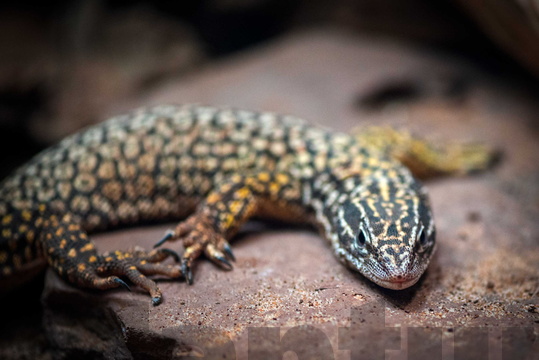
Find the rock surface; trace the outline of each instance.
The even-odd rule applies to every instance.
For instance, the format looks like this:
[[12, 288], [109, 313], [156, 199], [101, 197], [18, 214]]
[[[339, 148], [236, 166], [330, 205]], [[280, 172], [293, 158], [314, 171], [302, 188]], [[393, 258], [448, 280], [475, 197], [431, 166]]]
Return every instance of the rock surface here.
[[[237, 258], [233, 272], [222, 271], [207, 261], [200, 261], [195, 268], [195, 283], [191, 287], [183, 282], [160, 280], [165, 299], [162, 305], [152, 308], [148, 295], [136, 289], [131, 294], [124, 291], [92, 292], [73, 289], [49, 271], [42, 300], [45, 306], [44, 323], [55, 353], [61, 356], [101, 356], [105, 358], [213, 358], [292, 359], [291, 350], [301, 359], [389, 358], [500, 359], [531, 359], [538, 353], [539, 321], [539, 181], [538, 107], [531, 99], [454, 58], [328, 31], [298, 34], [223, 62], [191, 77], [175, 81], [135, 103], [119, 104], [110, 115], [137, 106], [167, 102], [221, 104], [293, 114], [343, 131], [366, 123], [384, 123], [405, 126], [434, 139], [477, 140], [499, 147], [505, 154], [500, 165], [491, 171], [471, 177], [440, 179], [428, 183], [438, 228], [438, 250], [426, 274], [416, 286], [399, 292], [382, 289], [343, 267], [332, 254], [327, 243], [312, 231], [273, 224], [251, 223], [232, 244]], [[95, 235], [94, 240], [101, 250], [142, 246], [150, 248], [170, 225], [159, 225]], [[390, 89], [397, 82], [412, 90], [413, 97], [381, 96], [376, 111], [360, 106], [381, 82]], [[460, 83], [457, 98], [438, 88], [449, 88]]]

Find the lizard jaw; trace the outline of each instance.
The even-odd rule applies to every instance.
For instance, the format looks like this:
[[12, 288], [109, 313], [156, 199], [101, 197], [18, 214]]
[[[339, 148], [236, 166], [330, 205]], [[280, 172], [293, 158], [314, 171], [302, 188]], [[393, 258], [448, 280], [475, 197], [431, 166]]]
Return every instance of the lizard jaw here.
[[417, 283], [421, 276], [421, 275], [412, 278], [408, 278], [400, 279], [402, 278], [390, 279], [384, 279], [374, 276], [371, 280], [380, 286], [388, 289], [395, 290], [402, 290], [410, 287]]

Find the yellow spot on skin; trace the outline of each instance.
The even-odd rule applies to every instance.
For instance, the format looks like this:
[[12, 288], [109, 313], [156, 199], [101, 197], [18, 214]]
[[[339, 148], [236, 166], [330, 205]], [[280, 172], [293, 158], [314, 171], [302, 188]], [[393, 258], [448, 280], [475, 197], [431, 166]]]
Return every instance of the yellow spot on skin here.
[[71, 257], [76, 257], [77, 253], [75, 249], [71, 249], [68, 253], [68, 256]]
[[274, 182], [272, 182], [269, 187], [272, 194], [277, 194], [279, 191], [281, 187], [280, 185]]
[[223, 184], [220, 188], [220, 191], [224, 193], [227, 193], [232, 187], [232, 185], [228, 183]]
[[106, 257], [105, 260], [105, 261], [110, 262], [114, 259], [113, 258], [109, 256], [110, 257]]
[[28, 226], [25, 224], [23, 224], [19, 226], [19, 231], [22, 235], [22, 233], [26, 233], [27, 230], [28, 232]]
[[23, 210], [21, 214], [22, 218], [26, 221], [30, 221], [31, 219], [31, 212], [27, 210]]
[[93, 255], [91, 256], [90, 256], [88, 261], [91, 263], [93, 263], [97, 261], [97, 257]]
[[217, 203], [216, 206], [219, 211], [222, 212], [226, 211], [226, 207], [224, 203], [220, 202], [222, 203]]
[[231, 214], [227, 214], [225, 218], [225, 224], [226, 228], [230, 228], [232, 226], [234, 222], [234, 218]]
[[289, 177], [287, 175], [283, 174], [277, 174], [276, 177], [277, 182], [283, 184], [287, 184], [289, 181]]
[[368, 165], [371, 167], [378, 167], [379, 164], [377, 159], [373, 157], [372, 157], [368, 159]]
[[238, 201], [234, 201], [230, 203], [230, 211], [234, 214], [238, 214], [241, 210], [242, 206], [242, 202]]
[[237, 174], [231, 177], [231, 181], [235, 183], [240, 183], [242, 180], [242, 176], [241, 176]]
[[140, 195], [145, 196], [151, 196], [154, 190], [155, 186], [155, 184], [152, 177], [145, 175], [143, 175], [138, 177], [137, 182], [137, 191]]
[[208, 196], [207, 201], [209, 204], [213, 204], [216, 203], [221, 200], [221, 196], [220, 195], [216, 193], [213, 193]]
[[68, 242], [64, 239], [62, 239], [59, 246], [61, 249], [64, 249], [67, 243]]
[[58, 228], [56, 232], [56, 236], [59, 237], [63, 235], [64, 231], [65, 230], [61, 227], [59, 228]]
[[390, 200], [389, 189], [387, 182], [380, 182], [379, 185], [380, 193], [381, 197], [384, 201], [388, 201]]
[[26, 239], [27, 237], [28, 242], [32, 243], [35, 237], [35, 232], [33, 230], [29, 230], [26, 234]]
[[147, 261], [145, 260], [143, 260], [139, 262], [141, 263], [139, 264], [143, 265], [147, 264]]
[[10, 224], [12, 220], [12, 215], [7, 215], [2, 218], [2, 224], [5, 225]]
[[87, 244], [80, 249], [81, 252], [90, 251], [94, 249], [94, 245], [91, 243], [89, 243]]
[[83, 272], [85, 269], [86, 271], [86, 265], [82, 263], [78, 265], [78, 267], [77, 265], [78, 271]]
[[3, 229], [2, 234], [3, 237], [6, 238], [10, 238], [12, 235], [12, 233], [10, 229]]
[[106, 179], [110, 179], [114, 177], [116, 172], [116, 171], [115, 167], [113, 163], [109, 161], [102, 164], [99, 168], [98, 173], [99, 177]]
[[80, 229], [80, 227], [78, 225], [74, 224], [70, 224], [68, 228], [69, 231], [76, 231]]
[[0, 264], [2, 264], [6, 262], [7, 260], [7, 253], [5, 251], [1, 251], [0, 254]]
[[380, 216], [375, 205], [375, 200], [371, 198], [367, 198], [366, 201], [369, 207], [373, 213], [375, 217], [379, 217]]
[[112, 181], [114, 182], [109, 182], [105, 184], [102, 188], [102, 194], [113, 201], [118, 201], [121, 197], [123, 193], [123, 189], [121, 183], [117, 182]]
[[44, 204], [40, 204], [38, 208], [40, 212], [44, 212], [46, 210], [46, 206]]
[[388, 178], [393, 179], [397, 178], [398, 176], [396, 171], [392, 169], [390, 170], [388, 170], [387, 175]]
[[136, 270], [136, 266], [130, 266], [129, 269], [132, 270]]
[[240, 189], [236, 192], [237, 196], [241, 199], [244, 199], [248, 197], [250, 193], [250, 190], [248, 188], [244, 187]]
[[265, 182], [269, 181], [270, 177], [270, 175], [266, 172], [262, 172], [258, 174], [258, 179], [261, 181]]

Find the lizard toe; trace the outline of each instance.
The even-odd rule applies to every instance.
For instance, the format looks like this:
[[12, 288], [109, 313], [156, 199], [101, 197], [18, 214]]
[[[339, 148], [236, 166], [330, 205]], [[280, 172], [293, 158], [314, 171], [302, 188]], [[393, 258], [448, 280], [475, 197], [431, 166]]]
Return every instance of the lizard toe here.
[[232, 270], [233, 267], [229, 260], [226, 257], [225, 253], [221, 252], [216, 246], [212, 244], [208, 244], [204, 250], [204, 252], [205, 256], [221, 267], [227, 270]]

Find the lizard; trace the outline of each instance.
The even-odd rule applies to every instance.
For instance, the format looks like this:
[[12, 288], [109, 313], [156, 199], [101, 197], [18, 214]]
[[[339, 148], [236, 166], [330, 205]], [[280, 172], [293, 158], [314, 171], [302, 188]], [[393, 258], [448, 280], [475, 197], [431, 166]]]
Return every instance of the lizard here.
[[[185, 279], [188, 284], [193, 284], [192, 264], [202, 255], [228, 270], [235, 259], [229, 242], [243, 224], [254, 216], [312, 224], [329, 242], [338, 260], [382, 287], [399, 290], [413, 286], [425, 271], [435, 250], [435, 226], [427, 192], [420, 179], [443, 174], [463, 174], [488, 168], [493, 152], [483, 145], [456, 145], [438, 146], [404, 132], [384, 127], [373, 127], [349, 134], [310, 124], [300, 118], [273, 113], [197, 105], [161, 105], [137, 109], [81, 131], [44, 150], [0, 183], [0, 285], [6, 288], [32, 277], [48, 265], [63, 279], [74, 286], [102, 290], [123, 286], [129, 289], [125, 279], [149, 292], [154, 305], [161, 303], [163, 295], [151, 275]], [[99, 253], [88, 235], [95, 232], [156, 221], [162, 222], [179, 221], [151, 250], [136, 249]], [[161, 245], [181, 239], [184, 249], [181, 255]], [[165, 263], [166, 258], [173, 258], [175, 263]]]

